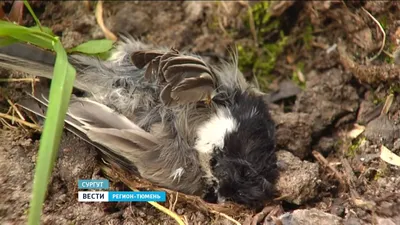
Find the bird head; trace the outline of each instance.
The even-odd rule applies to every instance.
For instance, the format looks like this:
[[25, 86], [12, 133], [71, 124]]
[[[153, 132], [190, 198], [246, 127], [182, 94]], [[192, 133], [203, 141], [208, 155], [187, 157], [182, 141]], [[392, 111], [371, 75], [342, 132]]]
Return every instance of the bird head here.
[[246, 92], [236, 92], [232, 95], [230, 103], [218, 108], [215, 114], [198, 129], [198, 137], [195, 148], [197, 149], [200, 155], [206, 156], [205, 170], [209, 171], [206, 179], [209, 180], [205, 199], [209, 201], [232, 201], [255, 208], [260, 207], [267, 200], [271, 198], [274, 192], [274, 182], [278, 175], [276, 163], [275, 146], [275, 125], [268, 112], [268, 107], [261, 97], [252, 95]]

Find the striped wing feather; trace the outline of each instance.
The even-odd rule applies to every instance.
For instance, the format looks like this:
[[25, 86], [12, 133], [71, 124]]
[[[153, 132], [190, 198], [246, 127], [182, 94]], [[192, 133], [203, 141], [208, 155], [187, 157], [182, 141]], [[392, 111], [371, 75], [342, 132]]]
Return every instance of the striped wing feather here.
[[164, 53], [158, 53], [151, 51], [142, 51], [134, 52], [131, 56], [132, 63], [139, 68], [143, 68], [147, 65], [145, 75], [145, 79], [151, 82], [156, 81], [163, 87], [160, 96], [160, 100], [166, 105], [188, 104], [205, 100], [211, 98], [212, 93], [215, 89], [216, 85], [216, 80], [214, 74], [205, 62], [198, 58], [191, 56], [183, 55], [174, 49], [172, 49], [168, 52]]

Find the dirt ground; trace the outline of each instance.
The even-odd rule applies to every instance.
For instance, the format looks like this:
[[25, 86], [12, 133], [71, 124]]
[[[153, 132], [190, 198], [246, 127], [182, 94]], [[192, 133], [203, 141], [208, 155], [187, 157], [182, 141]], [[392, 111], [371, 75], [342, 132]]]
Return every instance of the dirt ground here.
[[[127, 2], [104, 2], [104, 23], [114, 34], [128, 34], [149, 43], [189, 50], [206, 57], [212, 63], [229, 58], [229, 48], [233, 46], [253, 46], [259, 57], [276, 58], [270, 71], [265, 75], [254, 69], [258, 65], [243, 65], [243, 71], [248, 77], [257, 76], [264, 91], [270, 93], [271, 112], [276, 123], [278, 157], [281, 176], [277, 184], [280, 195], [264, 209], [264, 213], [231, 208], [222, 212], [243, 224], [371, 224], [390, 225], [400, 224], [400, 167], [389, 164], [379, 157], [383, 145], [400, 156], [400, 71], [397, 67], [396, 49], [400, 38], [400, 2], [353, 1], [345, 4], [341, 1], [324, 1], [274, 2], [267, 13], [270, 22], [260, 23], [257, 12], [249, 16], [249, 5], [243, 2], [171, 2], [131, 1]], [[95, 149], [65, 131], [43, 211], [43, 224], [175, 224], [173, 219], [146, 203], [78, 203], [76, 179], [100, 178], [105, 176], [104, 166]], [[32, 129], [16, 125], [8, 126], [2, 122], [0, 128], [0, 224], [24, 224], [26, 220], [40, 134]], [[65, 2], [35, 2], [33, 7], [43, 25], [51, 28], [61, 38], [66, 49], [92, 39], [104, 38], [104, 34], [96, 21], [93, 1], [90, 9], [81, 1]], [[166, 205], [191, 224], [235, 224], [223, 215], [182, 196], [174, 205], [176, 193], [170, 192]], [[11, 102], [18, 102], [32, 84], [24, 82], [1, 82], [0, 87], [0, 112], [7, 113]], [[287, 38], [281, 52], [263, 49], [266, 45], [277, 44], [282, 38], [281, 34]], [[15, 72], [0, 70], [0, 78], [24, 76]], [[112, 189], [118, 190], [126, 188], [120, 180], [112, 183]], [[30, 15], [24, 15], [24, 25], [34, 25]], [[239, 60], [247, 61], [244, 53], [239, 51]], [[279, 21], [279, 26], [272, 26], [272, 21]], [[393, 97], [392, 104], [387, 99], [391, 93]], [[260, 3], [252, 2], [250, 8]], [[261, 28], [270, 27], [267, 32]]]

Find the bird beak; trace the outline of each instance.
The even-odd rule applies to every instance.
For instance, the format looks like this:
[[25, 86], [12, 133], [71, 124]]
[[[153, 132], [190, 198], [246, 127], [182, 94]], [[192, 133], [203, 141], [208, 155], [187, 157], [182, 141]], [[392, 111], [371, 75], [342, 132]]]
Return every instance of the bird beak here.
[[225, 203], [226, 202], [226, 198], [222, 196], [219, 194], [218, 195], [218, 200], [217, 200], [219, 204], [221, 203]]

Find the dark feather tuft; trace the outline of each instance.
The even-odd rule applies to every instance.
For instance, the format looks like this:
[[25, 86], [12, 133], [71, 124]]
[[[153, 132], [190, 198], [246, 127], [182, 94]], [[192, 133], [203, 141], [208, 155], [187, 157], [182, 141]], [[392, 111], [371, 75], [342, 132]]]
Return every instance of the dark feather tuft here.
[[277, 159], [275, 153], [275, 126], [269, 114], [267, 106], [261, 97], [251, 95], [247, 93], [241, 93], [238, 91], [234, 96], [233, 104], [229, 106], [233, 117], [238, 121], [238, 130], [225, 136], [225, 145], [223, 151], [215, 151], [213, 172], [220, 180], [218, 193], [236, 202], [257, 208], [262, 206], [265, 201], [271, 198], [274, 193], [274, 183], [278, 176], [278, 172], [276, 163]]

